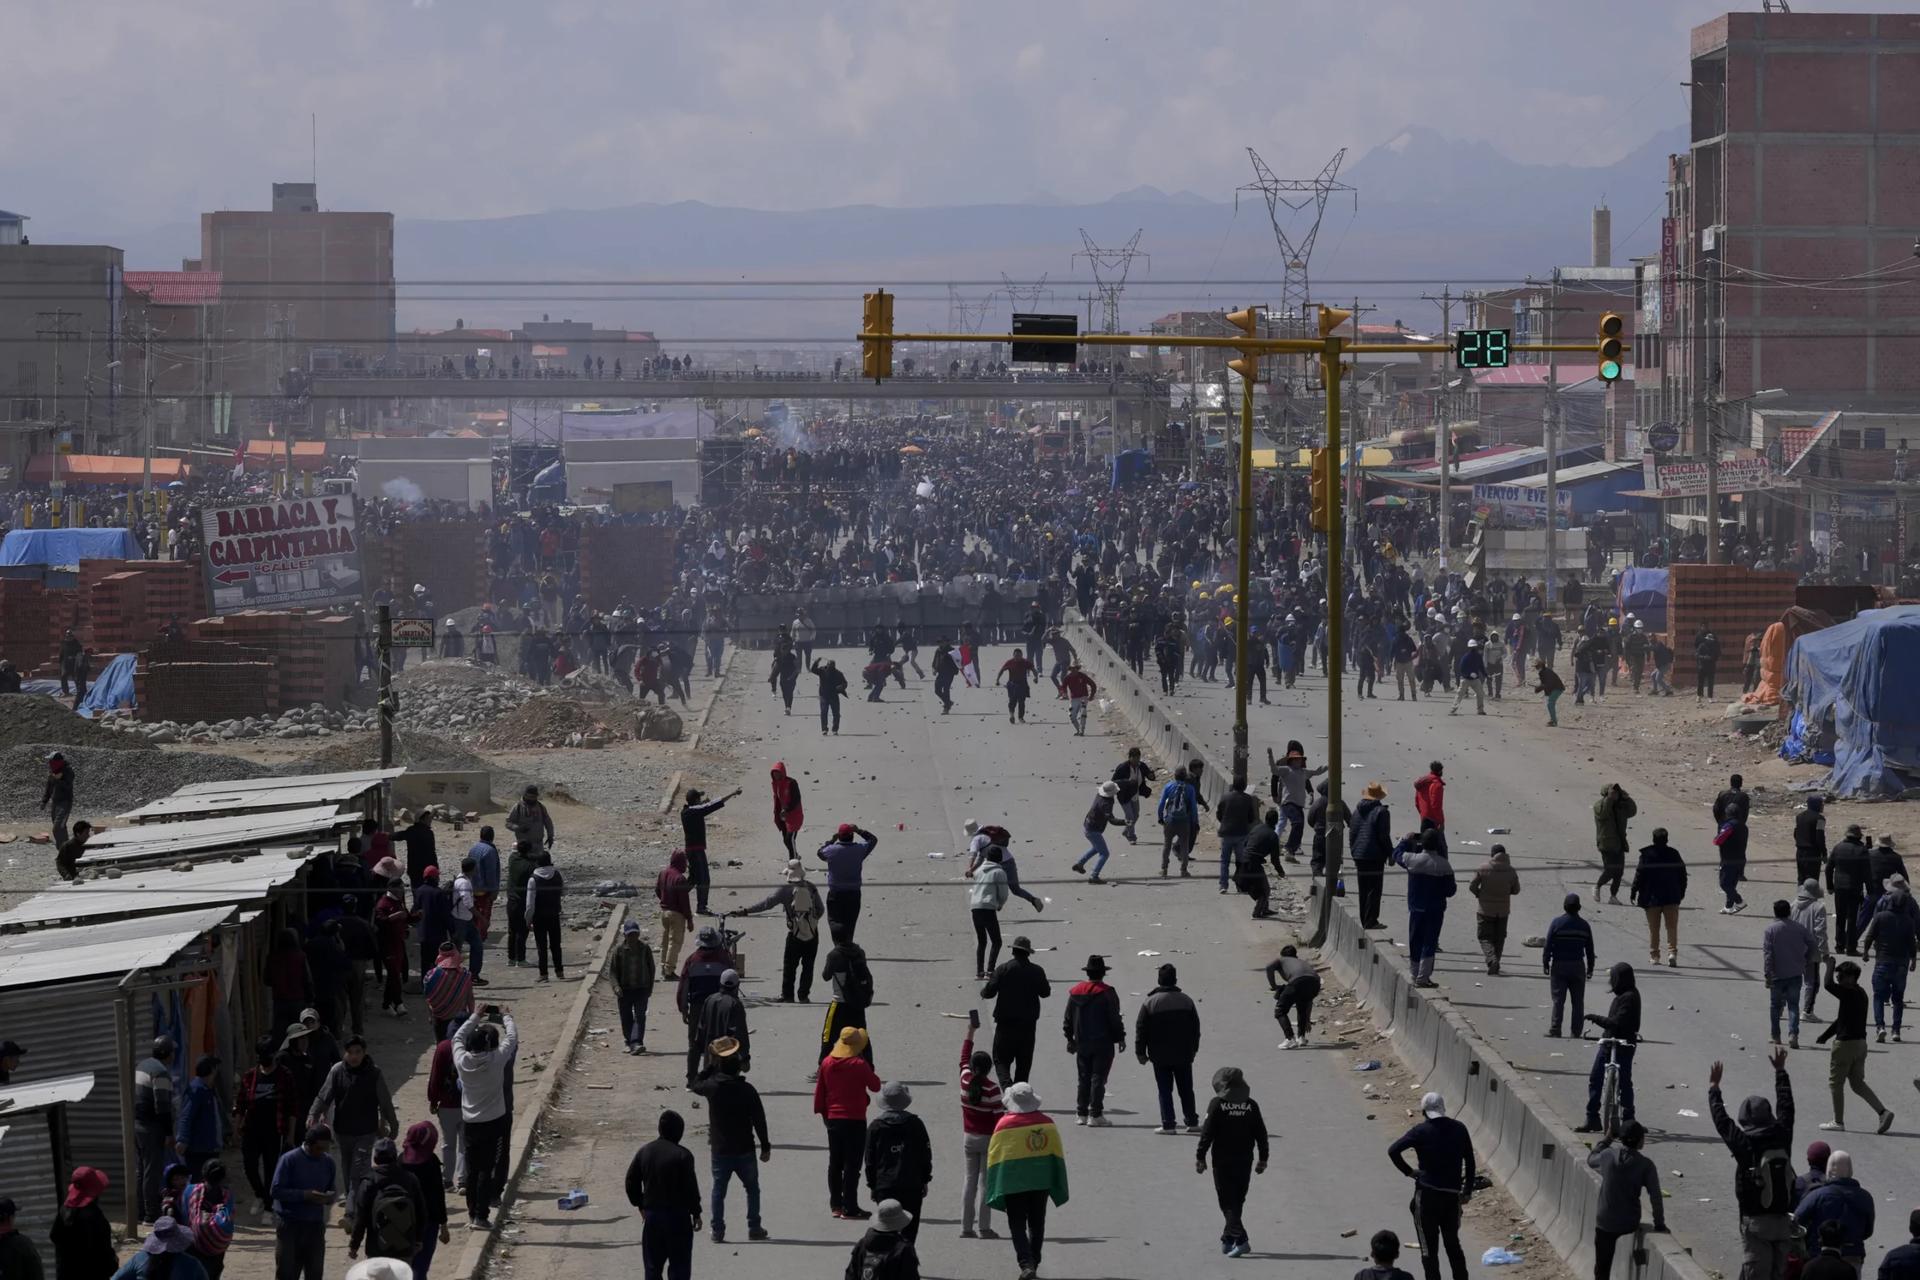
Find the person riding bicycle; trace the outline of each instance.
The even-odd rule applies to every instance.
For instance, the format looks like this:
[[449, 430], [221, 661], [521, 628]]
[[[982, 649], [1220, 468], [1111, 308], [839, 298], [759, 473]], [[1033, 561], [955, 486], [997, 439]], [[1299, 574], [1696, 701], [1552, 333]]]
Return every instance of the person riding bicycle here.
[[1634, 1120], [1634, 1099], [1632, 1067], [1641, 1025], [1641, 999], [1632, 965], [1621, 961], [1610, 969], [1609, 986], [1614, 998], [1606, 1015], [1587, 1014], [1585, 1020], [1598, 1026], [1606, 1038], [1597, 1047], [1591, 1070], [1585, 1121], [1575, 1132], [1598, 1132], [1602, 1130], [1601, 1105], [1609, 1058], [1617, 1068], [1618, 1099], [1620, 1112], [1619, 1124], [1622, 1128]]

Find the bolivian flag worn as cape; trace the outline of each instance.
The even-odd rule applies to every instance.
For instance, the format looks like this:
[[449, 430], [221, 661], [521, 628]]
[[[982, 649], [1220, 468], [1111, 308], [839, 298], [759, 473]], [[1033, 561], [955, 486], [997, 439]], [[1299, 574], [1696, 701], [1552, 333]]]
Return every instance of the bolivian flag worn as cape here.
[[1009, 1114], [999, 1121], [991, 1137], [987, 1157], [987, 1192], [989, 1204], [1000, 1209], [1006, 1196], [1018, 1192], [1038, 1190], [1048, 1191], [1056, 1207], [1068, 1201], [1068, 1185], [1063, 1145], [1056, 1127], [1043, 1112], [1022, 1114]]

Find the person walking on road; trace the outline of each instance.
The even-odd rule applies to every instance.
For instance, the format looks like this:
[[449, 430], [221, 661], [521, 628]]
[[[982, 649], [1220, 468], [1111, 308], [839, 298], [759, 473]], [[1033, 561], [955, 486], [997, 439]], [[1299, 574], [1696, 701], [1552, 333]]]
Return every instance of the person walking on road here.
[[1504, 844], [1494, 844], [1487, 860], [1477, 870], [1468, 887], [1476, 902], [1476, 933], [1488, 975], [1499, 975], [1511, 911], [1511, 899], [1520, 892], [1520, 883]]
[[1223, 1218], [1221, 1244], [1224, 1255], [1239, 1259], [1252, 1251], [1242, 1216], [1252, 1176], [1265, 1173], [1269, 1155], [1269, 1135], [1258, 1103], [1252, 1099], [1241, 1069], [1228, 1066], [1217, 1069], [1212, 1079], [1213, 1092], [1200, 1133], [1196, 1151], [1196, 1172], [1206, 1173], [1209, 1153], [1214, 1157], [1213, 1177], [1217, 1202]]
[[1814, 1011], [1815, 996], [1819, 986], [1818, 975], [1827, 958], [1832, 954], [1829, 915], [1818, 877], [1810, 877], [1800, 885], [1792, 909], [1792, 919], [1806, 930], [1812, 942], [1803, 973], [1803, 1021], [1820, 1022]]
[[1326, 774], [1329, 769], [1325, 765], [1312, 769], [1308, 769], [1303, 744], [1298, 740], [1288, 740], [1284, 755], [1276, 761], [1269, 750], [1270, 795], [1289, 825], [1285, 848], [1288, 860], [1296, 860], [1307, 822], [1306, 813], [1311, 801], [1307, 791], [1313, 778]]
[[721, 992], [725, 973], [735, 972], [735, 959], [717, 928], [709, 926], [700, 929], [695, 950], [689, 954], [679, 973], [676, 994], [676, 1006], [683, 1019], [687, 1034], [686, 1085], [690, 1089], [698, 1077], [709, 1040], [713, 1037], [703, 1032], [703, 1007], [707, 1001]]
[[1035, 1280], [1042, 1262], [1048, 1205], [1063, 1206], [1069, 1197], [1065, 1151], [1055, 1124], [1040, 1108], [1042, 1102], [1030, 1083], [1023, 1080], [1006, 1088], [1004, 1095], [1007, 1112], [997, 1123], [988, 1150], [988, 1201], [1006, 1214], [1019, 1268], [1018, 1280]]
[[1824, 1131], [1844, 1131], [1844, 1093], [1850, 1086], [1879, 1116], [1878, 1133], [1884, 1134], [1891, 1126], [1894, 1112], [1884, 1107], [1864, 1078], [1869, 1045], [1866, 1038], [1867, 994], [1859, 983], [1860, 967], [1851, 960], [1836, 965], [1830, 956], [1826, 964], [1826, 988], [1838, 1006], [1834, 1019], [1817, 1039], [1820, 1044], [1831, 1040], [1829, 1082], [1834, 1120], [1819, 1124]]
[[865, 1220], [872, 1215], [860, 1205], [858, 1193], [865, 1141], [869, 1095], [882, 1089], [882, 1082], [862, 1052], [867, 1046], [866, 1032], [858, 1027], [842, 1029], [838, 1039], [821, 1064], [815, 1082], [813, 1110], [824, 1121], [828, 1154], [828, 1187], [831, 1212], [835, 1218]]
[[654, 954], [642, 935], [638, 921], [629, 918], [623, 923], [620, 941], [615, 947], [610, 962], [624, 1044], [629, 1055], [637, 1056], [645, 1053], [646, 1016], [651, 995], [657, 979], [657, 969]]
[[1857, 939], [1861, 926], [1860, 915], [1870, 873], [1870, 855], [1859, 825], [1849, 825], [1843, 839], [1833, 849], [1826, 863], [1826, 887], [1833, 896], [1832, 910], [1835, 921], [1835, 952], [1850, 956], [1858, 954]]
[[1270, 905], [1271, 885], [1266, 870], [1270, 865], [1277, 876], [1285, 877], [1281, 842], [1278, 830], [1279, 810], [1268, 808], [1237, 850], [1234, 880], [1236, 888], [1253, 900], [1251, 918], [1260, 919], [1270, 918], [1276, 914]]
[[1418, 848], [1397, 858], [1407, 873], [1408, 951], [1415, 987], [1435, 988], [1432, 975], [1448, 899], [1457, 893], [1457, 879], [1447, 855], [1443, 837], [1437, 825], [1421, 832]]
[[306, 1122], [310, 1128], [325, 1123], [336, 1138], [344, 1168], [344, 1187], [348, 1200], [343, 1220], [351, 1224], [356, 1213], [354, 1198], [377, 1141], [394, 1138], [400, 1129], [389, 1086], [380, 1067], [371, 1059], [364, 1038], [352, 1035], [342, 1044], [343, 1058], [332, 1065], [309, 1108]]
[[1817, 879], [1828, 854], [1825, 831], [1824, 798], [1817, 795], [1810, 797], [1802, 811], [1796, 816], [1794, 830], [1796, 882]]
[[1125, 1023], [1117, 992], [1103, 980], [1109, 969], [1102, 955], [1090, 955], [1083, 969], [1087, 979], [1071, 987], [1063, 1012], [1062, 1027], [1069, 1053], [1075, 1056], [1078, 1081], [1076, 1099], [1077, 1124], [1098, 1127], [1108, 1126], [1104, 1111], [1106, 1085], [1116, 1053], [1125, 1049]]
[[1637, 814], [1637, 804], [1619, 783], [1613, 781], [1604, 788], [1593, 809], [1597, 847], [1603, 869], [1594, 889], [1597, 901], [1603, 888], [1610, 890], [1612, 904], [1619, 905], [1618, 893], [1624, 877], [1625, 857], [1628, 847], [1628, 824]]
[[994, 1077], [992, 1054], [973, 1047], [980, 1023], [978, 1010], [968, 1009], [968, 1029], [961, 1048], [959, 1078], [965, 1176], [961, 1237], [966, 1238], [993, 1238], [998, 1234], [991, 1230], [985, 1172], [986, 1158], [993, 1129], [1005, 1112], [1000, 1085]]
[[400, 1163], [399, 1147], [390, 1139], [383, 1139], [373, 1148], [371, 1172], [366, 1178], [352, 1185], [351, 1198], [353, 1209], [348, 1252], [349, 1262], [357, 1259], [363, 1243], [368, 1256], [394, 1258], [411, 1264], [431, 1230], [426, 1193], [415, 1174]]
[[1448, 714], [1457, 715], [1462, 704], [1471, 693], [1476, 703], [1476, 714], [1483, 716], [1487, 714], [1485, 704], [1488, 673], [1480, 639], [1468, 639], [1466, 648], [1456, 663], [1457, 686], [1455, 700]]
[[1009, 897], [1006, 875], [1001, 866], [1003, 852], [998, 846], [989, 846], [977, 871], [973, 872], [969, 889], [969, 903], [976, 940], [976, 980], [983, 980], [998, 963], [1001, 946], [999, 914]]
[[687, 874], [688, 859], [684, 851], [676, 849], [670, 854], [668, 864], [657, 876], [654, 890], [659, 907], [661, 931], [661, 961], [666, 972], [677, 973], [682, 946], [693, 924], [692, 887]]
[[[874, 999], [874, 979], [864, 951], [840, 926], [832, 926], [832, 939], [834, 943], [822, 965], [821, 980], [829, 984], [833, 994], [826, 1009], [818, 1054], [821, 1062], [839, 1042], [840, 1036], [847, 1028], [856, 1027], [867, 1033], [867, 1011]], [[863, 1042], [862, 1055], [871, 1065], [874, 1058], [870, 1040]]]
[[1110, 857], [1105, 835], [1106, 828], [1115, 822], [1113, 809], [1119, 785], [1109, 780], [1101, 783], [1091, 804], [1083, 819], [1083, 832], [1089, 846], [1071, 866], [1076, 874], [1086, 874], [1086, 864], [1092, 859], [1093, 867], [1089, 877], [1089, 884], [1102, 884], [1101, 873]]
[[917, 1239], [920, 1212], [933, 1177], [932, 1144], [924, 1122], [910, 1110], [913, 1098], [907, 1085], [899, 1081], [889, 1081], [880, 1089], [881, 1114], [867, 1125], [863, 1164], [870, 1197], [875, 1203], [894, 1202], [912, 1217], [902, 1231], [910, 1243]]
[[1089, 701], [1098, 691], [1097, 683], [1082, 670], [1078, 659], [1072, 661], [1066, 673], [1059, 682], [1061, 690], [1069, 700], [1069, 718], [1076, 736], [1085, 736]]
[[1795, 1206], [1794, 1218], [1810, 1239], [1819, 1239], [1825, 1248], [1829, 1227], [1838, 1238], [1837, 1252], [1849, 1265], [1852, 1276], [1859, 1276], [1863, 1270], [1867, 1242], [1873, 1234], [1876, 1216], [1874, 1199], [1853, 1176], [1852, 1158], [1848, 1152], [1835, 1150], [1830, 1155], [1824, 1181]]
[[850, 686], [845, 674], [838, 669], [833, 659], [815, 660], [808, 669], [817, 679], [817, 695], [822, 734], [839, 734], [841, 719], [841, 699], [848, 691]]
[[943, 715], [950, 714], [954, 704], [951, 694], [954, 679], [961, 674], [960, 666], [951, 646], [943, 639], [935, 643], [931, 662], [934, 694], [941, 704]]
[[914, 1239], [919, 1219], [899, 1201], [889, 1199], [876, 1202], [872, 1223], [854, 1247], [845, 1274], [863, 1280], [922, 1280]]
[[1895, 876], [1889, 883], [1889, 892], [1878, 901], [1874, 914], [1858, 941], [1862, 956], [1873, 956], [1872, 985], [1876, 1042], [1885, 1043], [1887, 1038], [1886, 1010], [1892, 1005], [1892, 1041], [1901, 1043], [1904, 999], [1908, 976], [1916, 964], [1916, 946], [1920, 944], [1916, 931], [1912, 900], [1902, 879]]
[[855, 935], [862, 902], [863, 865], [877, 845], [877, 835], [851, 823], [840, 823], [836, 830], [835, 836], [816, 851], [816, 856], [827, 865], [826, 915], [830, 925], [843, 929], [850, 940]]
[[1677, 938], [1680, 908], [1686, 894], [1688, 876], [1686, 867], [1678, 852], [1668, 844], [1668, 832], [1664, 827], [1652, 830], [1650, 845], [1641, 848], [1629, 892], [1630, 901], [1643, 909], [1648, 926], [1650, 963], [1658, 964], [1661, 923], [1665, 923], [1668, 946], [1667, 966], [1677, 967]]
[[[1471, 1197], [1476, 1175], [1471, 1139], [1464, 1125], [1447, 1115], [1444, 1099], [1438, 1092], [1427, 1092], [1421, 1100], [1422, 1119], [1389, 1147], [1388, 1157], [1401, 1174], [1415, 1181], [1415, 1191], [1410, 1208], [1420, 1237], [1422, 1265], [1426, 1280], [1439, 1280], [1443, 1247], [1455, 1280], [1467, 1280], [1466, 1259], [1458, 1236], [1463, 1208]], [[1402, 1154], [1411, 1149], [1419, 1167], [1408, 1166]]]
[[1030, 1079], [1041, 1000], [1050, 997], [1051, 988], [1045, 971], [1031, 961], [1033, 945], [1026, 936], [1015, 936], [1010, 945], [1011, 956], [995, 969], [981, 990], [981, 998], [995, 1000], [992, 1051], [996, 1074], [1003, 1090], [1017, 1081]]
[[1596, 956], [1591, 927], [1581, 915], [1581, 900], [1576, 893], [1568, 893], [1563, 902], [1563, 913], [1549, 924], [1543, 949], [1543, 970], [1550, 978], [1551, 1014], [1548, 1038], [1561, 1037], [1563, 1008], [1570, 999], [1573, 1031], [1577, 1038], [1584, 1024], [1584, 986], [1592, 977]]
[[323, 1280], [325, 1269], [327, 1207], [337, 1198], [337, 1166], [331, 1155], [332, 1133], [324, 1124], [308, 1128], [302, 1144], [283, 1153], [276, 1163], [270, 1185], [275, 1221], [274, 1267], [276, 1280]]
[[793, 1003], [797, 997], [800, 1003], [809, 1003], [814, 962], [818, 952], [820, 931], [825, 917], [825, 906], [817, 888], [807, 879], [805, 865], [797, 857], [787, 863], [784, 883], [759, 902], [735, 911], [736, 915], [754, 915], [778, 907], [782, 908], [787, 926], [783, 955], [780, 1003]]
[[566, 980], [561, 941], [562, 931], [562, 908], [565, 890], [564, 879], [553, 863], [551, 852], [540, 854], [539, 863], [528, 882], [526, 893], [526, 918], [535, 946], [539, 982], [547, 982], [550, 960], [554, 978]]
[[[1299, 957], [1296, 946], [1289, 944], [1282, 947], [1280, 956], [1266, 967], [1265, 974], [1275, 1000], [1274, 1015], [1282, 1028], [1283, 1041], [1278, 1048], [1289, 1050], [1305, 1046], [1311, 1026], [1312, 1003], [1321, 991], [1321, 979], [1311, 963]], [[1297, 1036], [1293, 1020], [1296, 1016], [1298, 1023]]]
[[1260, 805], [1258, 799], [1249, 793], [1247, 779], [1243, 777], [1234, 777], [1217, 807], [1215, 815], [1220, 846], [1219, 853], [1218, 892], [1225, 896], [1230, 890], [1230, 873], [1239, 850], [1260, 820]]
[[639, 1212], [643, 1223], [641, 1244], [644, 1280], [690, 1280], [693, 1242], [702, 1224], [701, 1202], [697, 1168], [693, 1154], [680, 1143], [686, 1127], [683, 1118], [672, 1109], [660, 1112], [657, 1138], [639, 1148], [624, 1174], [627, 1202]]
[[1737, 1122], [1728, 1116], [1722, 1096], [1723, 1063], [1716, 1061], [1710, 1066], [1708, 1100], [1712, 1122], [1735, 1160], [1735, 1190], [1743, 1249], [1741, 1280], [1782, 1280], [1794, 1234], [1792, 1192], [1794, 1175], [1791, 1160], [1795, 1111], [1790, 1079], [1786, 1069], [1787, 1051], [1776, 1047], [1768, 1058], [1774, 1070], [1775, 1098], [1773, 1102], [1758, 1094], [1748, 1096], [1739, 1106]]
[[1142, 1003], [1136, 1016], [1134, 1033], [1136, 1054], [1140, 1063], [1153, 1068], [1160, 1118], [1157, 1134], [1168, 1135], [1175, 1132], [1174, 1096], [1177, 1090], [1186, 1132], [1197, 1132], [1198, 1118], [1194, 1094], [1192, 1068], [1201, 1041], [1201, 1024], [1194, 1001], [1177, 985], [1177, 967], [1170, 963], [1159, 965], [1156, 986]]
[[1199, 812], [1203, 802], [1185, 767], [1180, 765], [1161, 790], [1155, 815], [1163, 828], [1163, 842], [1160, 871], [1162, 878], [1169, 874], [1170, 860], [1177, 856], [1183, 878], [1190, 876], [1189, 862], [1198, 832]]
[[762, 1097], [743, 1074], [747, 1065], [741, 1044], [730, 1038], [719, 1038], [709, 1044], [708, 1065], [694, 1085], [692, 1091], [708, 1101], [711, 1180], [710, 1232], [713, 1243], [724, 1243], [726, 1236], [725, 1201], [729, 1182], [737, 1176], [744, 1191], [749, 1241], [763, 1241], [770, 1237], [763, 1225], [758, 1163], [770, 1162], [772, 1152]]
[[739, 789], [713, 800], [708, 800], [699, 788], [688, 788], [680, 814], [683, 833], [683, 847], [687, 856], [690, 880], [695, 888], [697, 896], [696, 910], [702, 915], [712, 914], [708, 907], [711, 879], [707, 855], [707, 818], [730, 800], [742, 794]]
[[736, 970], [730, 968], [721, 972], [719, 989], [708, 996], [700, 1005], [696, 1030], [704, 1045], [703, 1066], [714, 1058], [713, 1044], [724, 1041], [731, 1043], [742, 1073], [751, 1069], [751, 1040], [745, 1005], [739, 994], [740, 979]]
[[1575, 1132], [1602, 1132], [1601, 1107], [1608, 1060], [1616, 1064], [1621, 1122], [1626, 1125], [1635, 1119], [1635, 1100], [1632, 1071], [1641, 1027], [1642, 1003], [1633, 968], [1628, 962], [1618, 962], [1610, 968], [1609, 987], [1613, 997], [1606, 1015], [1587, 1014], [1585, 1020], [1599, 1028], [1603, 1037], [1624, 1043], [1597, 1046], [1590, 1070], [1585, 1122]]
[[1774, 919], [1763, 933], [1763, 979], [1769, 990], [1770, 1042], [1775, 1045], [1781, 1044], [1781, 1013], [1784, 1005], [1788, 1014], [1788, 1048], [1799, 1049], [1800, 1004], [1801, 988], [1809, 976], [1809, 965], [1817, 963], [1817, 946], [1810, 932], [1792, 917], [1792, 908], [1784, 899], [1774, 902]]
[[1358, 885], [1360, 917], [1363, 929], [1377, 929], [1385, 927], [1379, 918], [1386, 866], [1394, 844], [1391, 832], [1391, 811], [1385, 803], [1386, 789], [1380, 781], [1371, 781], [1363, 790], [1361, 800], [1354, 807], [1350, 823], [1350, 852]]
[[1133, 747], [1128, 750], [1126, 759], [1114, 769], [1110, 779], [1118, 787], [1116, 800], [1125, 818], [1123, 836], [1130, 843], [1137, 843], [1137, 829], [1141, 797], [1147, 794], [1157, 775], [1153, 769], [1143, 761], [1141, 748]]
[[1030, 695], [1030, 678], [1037, 669], [1032, 661], [1025, 657], [1022, 649], [1016, 648], [1011, 658], [1003, 663], [996, 677], [995, 687], [999, 687], [1004, 679], [1006, 683], [1009, 723], [1013, 723], [1017, 716], [1021, 724], [1025, 722], [1026, 705]]
[[797, 856], [795, 838], [802, 827], [804, 819], [801, 789], [797, 781], [790, 777], [783, 762], [776, 762], [771, 768], [773, 808], [773, 816], [776, 829], [790, 859]]
[[1545, 661], [1537, 659], [1534, 664], [1536, 683], [1534, 691], [1543, 695], [1548, 715], [1548, 727], [1558, 727], [1557, 710], [1558, 703], [1565, 691], [1564, 681]]
[[1651, 1207], [1653, 1232], [1666, 1233], [1667, 1228], [1656, 1164], [1642, 1153], [1646, 1135], [1646, 1128], [1637, 1122], [1624, 1123], [1619, 1133], [1604, 1133], [1598, 1145], [1588, 1155], [1587, 1164], [1599, 1174], [1600, 1184], [1595, 1212], [1594, 1249], [1594, 1280], [1610, 1280], [1617, 1242], [1623, 1237], [1633, 1236], [1640, 1229], [1640, 1198], [1644, 1190]]

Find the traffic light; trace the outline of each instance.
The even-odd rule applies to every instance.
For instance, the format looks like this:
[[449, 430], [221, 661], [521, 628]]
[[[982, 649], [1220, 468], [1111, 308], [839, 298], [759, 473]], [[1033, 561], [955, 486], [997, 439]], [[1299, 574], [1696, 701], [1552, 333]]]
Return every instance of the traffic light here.
[[1332, 527], [1333, 495], [1334, 486], [1330, 462], [1331, 450], [1324, 448], [1311, 449], [1310, 476], [1310, 497], [1311, 525], [1316, 531], [1327, 532]]
[[1352, 311], [1320, 305], [1318, 309], [1318, 325], [1320, 336], [1324, 338], [1328, 337], [1351, 317]]
[[863, 350], [863, 374], [877, 383], [892, 375], [892, 343], [886, 335], [893, 333], [893, 295], [883, 290], [866, 293], [863, 298], [863, 321], [861, 339]]
[[[1250, 387], [1260, 381], [1259, 353], [1242, 349], [1242, 355], [1227, 362], [1229, 370], [1239, 374]], [[1258, 308], [1248, 307], [1225, 315], [1226, 323], [1240, 330], [1248, 337], [1257, 337], [1259, 314]]]
[[1613, 383], [1622, 376], [1622, 366], [1624, 321], [1618, 313], [1606, 312], [1599, 319], [1597, 343], [1598, 376], [1603, 383]]

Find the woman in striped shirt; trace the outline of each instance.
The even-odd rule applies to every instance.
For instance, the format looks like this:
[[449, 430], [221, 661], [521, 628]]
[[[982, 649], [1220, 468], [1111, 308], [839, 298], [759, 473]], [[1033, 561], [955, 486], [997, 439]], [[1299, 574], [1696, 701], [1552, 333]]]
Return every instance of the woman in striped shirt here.
[[[968, 1010], [969, 1027], [960, 1055], [960, 1086], [966, 1175], [962, 1238], [998, 1238], [991, 1228], [984, 1169], [990, 1138], [999, 1119], [1005, 1114], [1000, 1087], [995, 1078], [991, 1053], [974, 1050], [974, 1036], [979, 1026], [978, 1010]], [[976, 1206], [979, 1226], [975, 1231]]]

